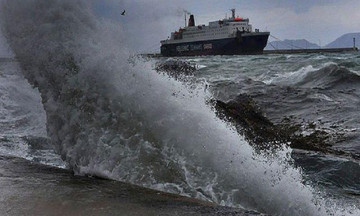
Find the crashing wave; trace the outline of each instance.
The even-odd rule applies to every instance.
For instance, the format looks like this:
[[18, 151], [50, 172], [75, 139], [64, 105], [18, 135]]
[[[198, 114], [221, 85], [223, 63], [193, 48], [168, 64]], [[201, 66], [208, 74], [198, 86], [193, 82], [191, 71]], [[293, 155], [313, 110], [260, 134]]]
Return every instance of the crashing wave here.
[[92, 6], [88, 1], [58, 0], [3, 0], [2, 24], [11, 47], [20, 63], [24, 75], [33, 86], [39, 88], [47, 118], [47, 132], [58, 152], [74, 171], [81, 174], [92, 174], [137, 184], [144, 186], [204, 199], [225, 205], [238, 206], [278, 215], [325, 215], [334, 210], [328, 210], [324, 200], [316, 196], [313, 188], [302, 183], [302, 173], [288, 164], [290, 149], [279, 150], [272, 159], [256, 154], [249, 144], [226, 123], [218, 119], [212, 109], [206, 105], [206, 95], [202, 91], [190, 90], [182, 84], [167, 76], [160, 75], [151, 69], [151, 65], [140, 61], [130, 64], [128, 57], [129, 50], [120, 35], [125, 35], [121, 27], [93, 15]]

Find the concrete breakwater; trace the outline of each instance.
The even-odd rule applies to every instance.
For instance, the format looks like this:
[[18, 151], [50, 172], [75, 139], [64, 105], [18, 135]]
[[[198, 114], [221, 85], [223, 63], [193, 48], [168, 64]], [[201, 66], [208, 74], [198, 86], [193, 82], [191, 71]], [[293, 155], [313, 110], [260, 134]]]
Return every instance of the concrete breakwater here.
[[1, 196], [0, 203], [1, 215], [37, 215], [70, 215], [79, 216], [84, 215], [88, 216], [93, 215], [190, 215], [237, 215], [241, 216], [260, 215], [264, 215], [256, 212], [233, 208], [218, 206], [216, 204], [195, 199], [149, 189], [121, 182], [84, 176], [74, 176], [71, 171], [43, 165], [25, 160], [20, 158], [8, 156], [0, 156], [0, 192]]
[[[311, 53], [336, 53], [353, 52], [357, 52], [359, 51], [357, 47], [353, 47], [351, 48], [331, 48], [311, 49], [287, 49], [269, 50], [265, 50], [264, 49], [263, 54], [292, 54]], [[152, 58], [163, 57], [160, 53], [148, 53], [146, 54], [141, 54], [141, 56], [146, 57]]]
[[351, 52], [358, 52], [358, 48], [356, 47], [352, 47], [354, 48], [330, 48], [312, 49], [287, 49], [269, 50], [265, 50], [264, 49], [263, 54], [291, 54], [310, 53], [332, 53]]

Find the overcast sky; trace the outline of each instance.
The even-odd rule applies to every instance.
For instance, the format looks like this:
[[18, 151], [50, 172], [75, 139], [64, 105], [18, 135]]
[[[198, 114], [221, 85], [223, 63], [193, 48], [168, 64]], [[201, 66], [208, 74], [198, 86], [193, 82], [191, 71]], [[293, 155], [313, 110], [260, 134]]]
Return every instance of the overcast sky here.
[[[254, 28], [270, 31], [272, 35], [281, 39], [305, 39], [318, 44], [325, 45], [343, 34], [353, 32], [360, 32], [360, 0], [243, 0], [94, 0], [94, 9], [99, 16], [113, 20], [123, 27], [126, 32], [127, 42], [138, 51], [146, 52], [158, 49], [160, 45], [159, 41], [167, 38], [171, 32], [184, 25], [183, 9], [192, 12], [195, 16], [196, 24], [206, 24], [210, 21], [216, 20], [224, 18], [226, 13], [230, 17], [230, 8], [236, 8], [238, 15], [249, 18]], [[0, 56], [8, 52], [4, 50], [4, 45], [0, 41]], [[126, 16], [119, 15], [126, 8]]]
[[[254, 28], [270, 31], [273, 36], [282, 39], [305, 39], [323, 46], [331, 42], [343, 34], [353, 32], [360, 32], [360, 0], [354, 0], [255, 0], [114, 0], [100, 1], [95, 8], [99, 14], [118, 21], [131, 36], [131, 43], [136, 45], [138, 50], [148, 51], [158, 48], [160, 40], [165, 39], [169, 36], [170, 32], [175, 30], [184, 25], [183, 9], [192, 12], [195, 16], [196, 24], [206, 24], [210, 21], [216, 20], [224, 18], [226, 13], [230, 17], [230, 9], [235, 7], [239, 16], [249, 18]], [[126, 17], [120, 16], [122, 9], [126, 9]]]

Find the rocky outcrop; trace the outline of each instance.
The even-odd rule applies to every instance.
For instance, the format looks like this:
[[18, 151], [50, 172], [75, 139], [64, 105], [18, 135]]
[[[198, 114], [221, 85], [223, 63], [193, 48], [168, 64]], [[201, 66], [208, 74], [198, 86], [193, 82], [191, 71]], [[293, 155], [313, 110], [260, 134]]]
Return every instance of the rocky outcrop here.
[[189, 63], [177, 60], [168, 60], [168, 61], [157, 63], [155, 67], [155, 70], [159, 72], [168, 74], [170, 76], [175, 78], [176, 79], [180, 79], [184, 77], [185, 76], [189, 76], [193, 75], [196, 70], [196, 67], [193, 65], [189, 64]]

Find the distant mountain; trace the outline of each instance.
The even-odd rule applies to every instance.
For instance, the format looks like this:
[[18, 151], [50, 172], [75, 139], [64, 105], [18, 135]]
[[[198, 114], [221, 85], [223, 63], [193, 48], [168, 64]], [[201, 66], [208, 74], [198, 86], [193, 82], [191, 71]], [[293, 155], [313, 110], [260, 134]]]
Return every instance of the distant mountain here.
[[304, 39], [291, 40], [285, 39], [287, 40], [280, 41], [276, 41], [268, 42], [267, 47], [266, 45], [265, 50], [284, 49], [317, 49], [321, 47], [314, 43], [312, 43]]
[[341, 36], [334, 41], [325, 46], [325, 47], [330, 48], [340, 48], [353, 47], [353, 38], [357, 39], [356, 40], [356, 46], [359, 47], [360, 47], [360, 33], [349, 33]]

